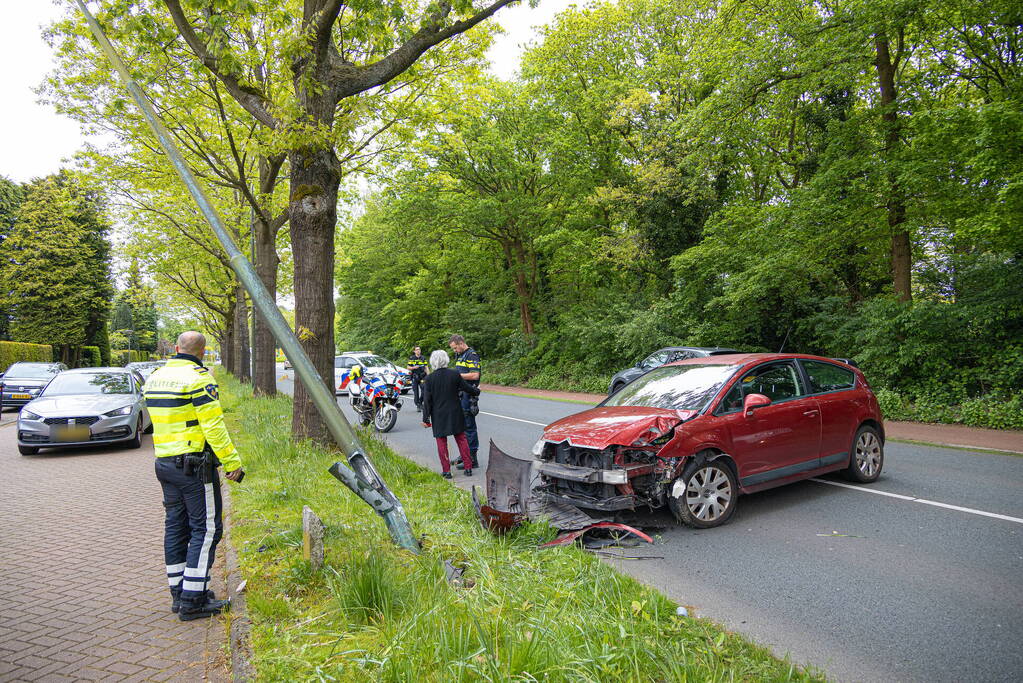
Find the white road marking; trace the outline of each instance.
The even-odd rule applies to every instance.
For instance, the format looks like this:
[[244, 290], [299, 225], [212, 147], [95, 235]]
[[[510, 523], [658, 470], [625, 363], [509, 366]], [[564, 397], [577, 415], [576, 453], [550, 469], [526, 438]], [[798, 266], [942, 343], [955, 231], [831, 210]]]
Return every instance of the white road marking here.
[[940, 502], [899, 494], [847, 484], [815, 478], [811, 478], [810, 481], [849, 489], [862, 492], [870, 493], [947, 509], [1008, 521], [1023, 524], [1023, 518], [1019, 518]]
[[496, 414], [483, 411], [480, 411], [480, 414], [482, 414], [501, 418], [540, 426], [546, 426], [547, 423], [538, 422]]

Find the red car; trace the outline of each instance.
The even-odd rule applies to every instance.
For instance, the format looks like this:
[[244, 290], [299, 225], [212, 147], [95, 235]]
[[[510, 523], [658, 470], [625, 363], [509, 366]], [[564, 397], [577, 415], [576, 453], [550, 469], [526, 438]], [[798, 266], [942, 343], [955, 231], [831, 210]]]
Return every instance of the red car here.
[[734, 354], [691, 359], [659, 367], [634, 381], [594, 408], [549, 424], [532, 452], [538, 458], [541, 483], [536, 492], [549, 500], [604, 512], [668, 505], [678, 521], [699, 529], [724, 524], [733, 514], [740, 493], [749, 493], [840, 470], [851, 480], [864, 483], [877, 480], [883, 465], [884, 430], [878, 402], [860, 370], [839, 360], [802, 354]]

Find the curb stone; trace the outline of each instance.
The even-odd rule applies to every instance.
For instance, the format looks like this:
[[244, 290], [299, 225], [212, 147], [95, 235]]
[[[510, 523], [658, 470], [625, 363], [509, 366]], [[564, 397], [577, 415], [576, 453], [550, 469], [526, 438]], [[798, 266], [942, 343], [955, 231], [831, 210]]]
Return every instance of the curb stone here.
[[226, 581], [232, 602], [229, 620], [229, 644], [232, 676], [234, 683], [244, 683], [255, 679], [252, 663], [252, 653], [249, 640], [250, 622], [247, 614], [245, 593], [236, 591], [243, 579], [240, 568], [237, 551], [231, 541], [232, 531], [232, 504], [227, 482], [225, 479], [222, 483], [224, 490], [222, 495], [226, 536]]

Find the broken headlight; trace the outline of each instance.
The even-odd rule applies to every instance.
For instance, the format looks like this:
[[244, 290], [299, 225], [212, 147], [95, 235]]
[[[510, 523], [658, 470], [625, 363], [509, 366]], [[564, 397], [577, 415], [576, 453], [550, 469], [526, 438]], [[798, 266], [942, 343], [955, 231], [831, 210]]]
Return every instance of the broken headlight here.
[[531, 450], [532, 455], [538, 457], [542, 454], [544, 447], [546, 443], [544, 436], [541, 436], [533, 446]]

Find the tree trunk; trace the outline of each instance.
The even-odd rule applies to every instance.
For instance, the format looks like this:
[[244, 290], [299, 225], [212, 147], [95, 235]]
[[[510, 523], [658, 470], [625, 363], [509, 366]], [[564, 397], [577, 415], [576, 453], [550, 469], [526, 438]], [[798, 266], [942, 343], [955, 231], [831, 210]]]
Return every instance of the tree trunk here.
[[534, 323], [531, 311], [531, 304], [533, 292], [526, 271], [529, 266], [528, 259], [521, 241], [517, 240], [502, 243], [508, 266], [513, 272], [520, 317], [523, 333], [528, 339], [534, 335]]
[[891, 237], [890, 254], [893, 286], [896, 296], [903, 301], [910, 301], [912, 297], [911, 283], [912, 257], [911, 241], [909, 231], [905, 228], [906, 212], [905, 199], [894, 167], [896, 151], [899, 141], [899, 122], [896, 104], [897, 94], [895, 80], [900, 54], [892, 61], [888, 37], [878, 33], [875, 37], [876, 57], [875, 63], [878, 76], [884, 135], [884, 159], [887, 170], [888, 194], [886, 201], [887, 220]]
[[[254, 313], [253, 356], [253, 379], [254, 391], [256, 395], [270, 396], [276, 394], [276, 342], [272, 333], [264, 318], [259, 313]], [[253, 212], [253, 223], [252, 228], [255, 232], [255, 268], [271, 299], [276, 301], [276, 281], [280, 262], [275, 245], [275, 231]]]
[[234, 360], [235, 351], [234, 326], [233, 305], [231, 305], [228, 315], [225, 317], [223, 331], [220, 341], [221, 345], [220, 350], [221, 355], [220, 362], [223, 367], [233, 374], [235, 369]]
[[232, 372], [241, 382], [249, 382], [251, 378], [251, 365], [249, 337], [248, 310], [246, 295], [245, 291], [241, 284], [237, 284], [235, 291], [234, 318], [234, 354]]
[[[334, 329], [333, 325], [335, 307], [333, 281], [336, 210], [339, 183], [338, 160], [331, 149], [309, 149], [290, 153], [290, 188], [289, 213], [291, 241], [294, 260], [294, 276], [296, 333], [322, 380], [332, 390], [333, 385]], [[329, 443], [330, 437], [325, 425], [301, 382], [295, 384], [292, 430], [294, 439], [308, 438], [323, 443]]]

